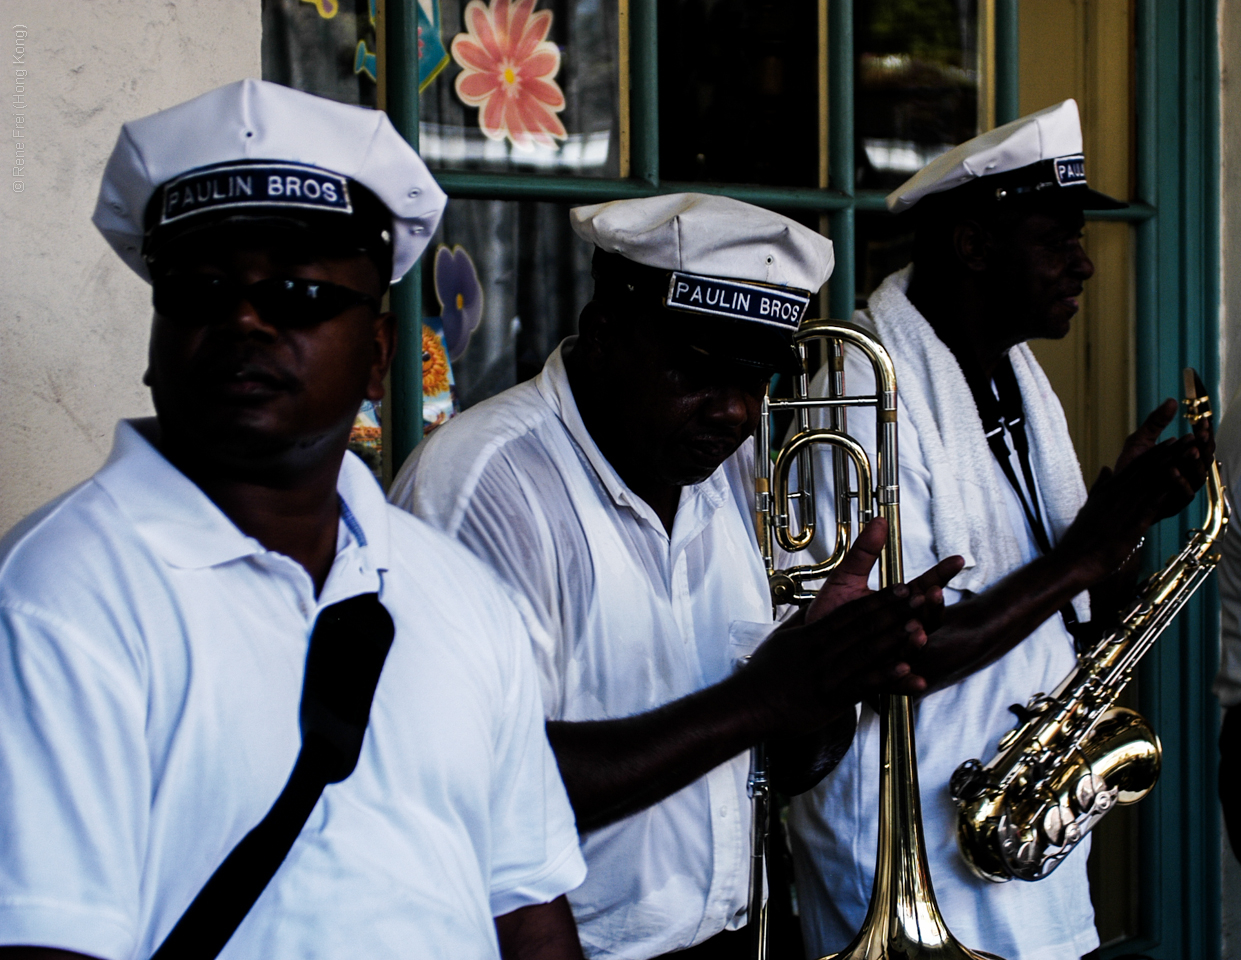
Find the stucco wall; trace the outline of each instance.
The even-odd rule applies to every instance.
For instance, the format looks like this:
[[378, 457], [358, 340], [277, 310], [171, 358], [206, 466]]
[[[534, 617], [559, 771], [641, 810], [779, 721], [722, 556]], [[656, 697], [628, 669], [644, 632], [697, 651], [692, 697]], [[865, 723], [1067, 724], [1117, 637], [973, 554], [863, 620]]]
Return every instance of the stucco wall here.
[[[0, 46], [4, 160], [0, 169], [0, 413], [0, 531], [92, 473], [106, 459], [116, 419], [150, 412], [148, 396], [141, 382], [150, 314], [148, 287], [115, 257], [90, 222], [102, 170], [123, 121], [143, 116], [229, 81], [260, 74], [260, 0], [0, 0]], [[21, 178], [11, 175], [15, 149], [9, 142], [24, 142], [26, 163]], [[25, 83], [24, 106], [14, 103], [17, 82]]]

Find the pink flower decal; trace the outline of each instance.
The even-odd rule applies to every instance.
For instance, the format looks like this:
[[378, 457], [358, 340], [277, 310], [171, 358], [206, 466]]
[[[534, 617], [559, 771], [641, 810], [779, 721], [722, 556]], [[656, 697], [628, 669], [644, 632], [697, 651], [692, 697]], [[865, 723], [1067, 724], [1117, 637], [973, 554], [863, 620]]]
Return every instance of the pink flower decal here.
[[479, 126], [487, 138], [499, 141], [507, 137], [518, 150], [529, 151], [536, 144], [553, 148], [568, 135], [557, 113], [565, 108], [564, 95], [554, 79], [561, 63], [557, 46], [546, 40], [552, 21], [551, 11], [534, 11], [535, 0], [492, 0], [490, 7], [481, 0], [470, 0], [463, 13], [467, 31], [452, 40], [451, 53], [462, 69], [455, 82], [456, 93], [465, 104], [479, 108]]

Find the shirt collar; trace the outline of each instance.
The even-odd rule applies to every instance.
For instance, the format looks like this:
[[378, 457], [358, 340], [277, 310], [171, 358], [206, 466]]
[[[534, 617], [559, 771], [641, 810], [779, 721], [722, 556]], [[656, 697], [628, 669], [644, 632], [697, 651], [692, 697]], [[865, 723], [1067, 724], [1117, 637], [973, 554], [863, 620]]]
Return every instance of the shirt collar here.
[[[191, 480], [173, 466], [153, 444], [158, 428], [154, 418], [118, 422], [110, 457], [94, 479], [105, 490], [149, 547], [170, 566], [187, 569], [203, 569], [265, 552], [259, 541], [245, 535]], [[382, 492], [368, 469], [353, 454], [346, 454], [337, 487], [342, 504], [342, 518], [354, 539], [366, 549], [375, 568], [386, 569], [389, 555], [388, 517]]]
[[[552, 406], [568, 432], [585, 456], [614, 502], [643, 514], [654, 516], [652, 508], [630, 490], [600, 450], [583, 422], [572, 391], [564, 361], [564, 352], [576, 342], [576, 335], [562, 341], [548, 359], [536, 380], [536, 386], [543, 398]], [[724, 502], [726, 481], [718, 467], [707, 479], [698, 484], [683, 488], [681, 502], [684, 503], [688, 495], [703, 494], [714, 509]], [[655, 516], [657, 526], [663, 527]]]

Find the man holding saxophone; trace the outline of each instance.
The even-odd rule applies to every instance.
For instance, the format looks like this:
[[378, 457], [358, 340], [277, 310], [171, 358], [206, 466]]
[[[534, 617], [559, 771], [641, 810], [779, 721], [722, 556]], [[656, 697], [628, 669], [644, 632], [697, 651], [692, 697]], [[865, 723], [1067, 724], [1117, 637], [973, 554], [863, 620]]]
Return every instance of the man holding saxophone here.
[[[1059, 960], [1086, 955], [1098, 946], [1086, 874], [1086, 849], [1075, 851], [1052, 875], [1035, 883], [994, 884], [973, 875], [958, 852], [950, 776], [964, 759], [992, 756], [998, 739], [1015, 725], [1008, 707], [1054, 689], [1075, 665], [1075, 640], [1107, 627], [1132, 594], [1138, 549], [1149, 524], [1184, 509], [1202, 483], [1214, 448], [1205, 420], [1194, 436], [1157, 443], [1177, 411], [1173, 400], [1157, 408], [1127, 441], [1113, 472], [1105, 470], [1087, 497], [1062, 410], [1026, 340], [1065, 337], [1093, 265], [1081, 247], [1082, 210], [1124, 206], [1087, 188], [1077, 105], [1070, 100], [973, 139], [935, 160], [888, 198], [889, 208], [914, 220], [914, 264], [886, 278], [854, 320], [877, 334], [892, 356], [897, 373], [903, 554], [911, 570], [959, 553], [966, 564], [945, 594], [944, 622], [913, 662], [929, 685], [916, 714], [919, 776], [928, 859], [936, 896], [948, 926], [963, 944], [1014, 960]], [[853, 748], [838, 768], [812, 791], [794, 799], [790, 817], [803, 927], [812, 956], [841, 950], [861, 927], [871, 894], [876, 853], [879, 722], [875, 711], [863, 706]], [[846, 383], [850, 394], [872, 390], [873, 377], [866, 359], [846, 351]], [[850, 421], [850, 431], [873, 453], [875, 427], [863, 417]], [[834, 516], [830, 489], [820, 490], [819, 516]]]
[[579, 336], [564, 341], [537, 377], [471, 409], [434, 433], [398, 475], [391, 498], [463, 542], [514, 587], [546, 634], [536, 639], [550, 739], [574, 806], [589, 876], [572, 901], [587, 956], [641, 960], [691, 948], [684, 958], [745, 957], [748, 937], [730, 932], [746, 924], [751, 848], [747, 749], [761, 740], [815, 732], [803, 761], [784, 766], [810, 784], [833, 764], [831, 725], [843, 718], [851, 728], [854, 702], [883, 690], [916, 692], [924, 686], [904, 665], [943, 601], [939, 589], [960, 567], [951, 557], [908, 586], [866, 596], [865, 581], [887, 534], [882, 520], [868, 526], [832, 583], [802, 617], [774, 632], [767, 578], [756, 543], [752, 436], [769, 378], [792, 363], [791, 334], [833, 266], [831, 241], [784, 217], [730, 199], [684, 194], [580, 207], [572, 212], [574, 230], [595, 246], [595, 296], [582, 313]]

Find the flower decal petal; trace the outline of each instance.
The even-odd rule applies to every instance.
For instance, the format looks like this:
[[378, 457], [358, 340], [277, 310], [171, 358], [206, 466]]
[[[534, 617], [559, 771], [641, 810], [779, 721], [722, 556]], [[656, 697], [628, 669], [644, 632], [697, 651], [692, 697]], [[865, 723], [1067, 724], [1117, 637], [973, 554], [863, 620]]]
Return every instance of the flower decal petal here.
[[462, 69], [455, 82], [456, 93], [465, 104], [479, 109], [479, 126], [486, 137], [498, 141], [509, 140], [516, 149], [529, 152], [537, 144], [552, 149], [568, 135], [557, 113], [565, 108], [565, 98], [554, 78], [560, 69], [560, 49], [546, 39], [552, 23], [552, 12], [534, 10], [536, 0], [491, 0], [490, 7], [482, 0], [470, 0], [462, 16], [468, 31], [454, 37], [451, 47], [453, 58]]
[[434, 285], [437, 298], [440, 303], [445, 344], [450, 358], [455, 361], [463, 354], [473, 332], [479, 325], [483, 311], [483, 290], [474, 264], [468, 252], [460, 245], [450, 248], [441, 244], [437, 249], [434, 264]]

